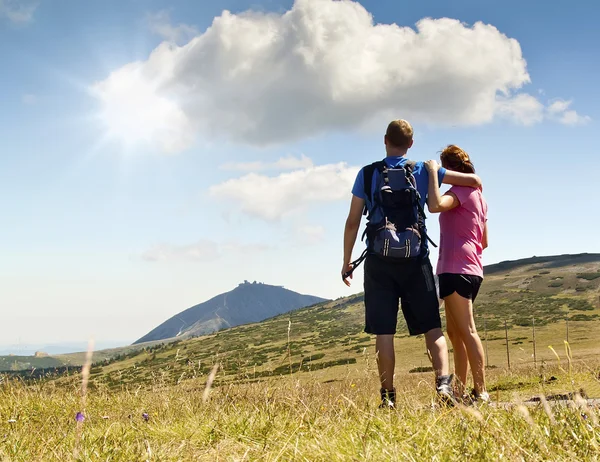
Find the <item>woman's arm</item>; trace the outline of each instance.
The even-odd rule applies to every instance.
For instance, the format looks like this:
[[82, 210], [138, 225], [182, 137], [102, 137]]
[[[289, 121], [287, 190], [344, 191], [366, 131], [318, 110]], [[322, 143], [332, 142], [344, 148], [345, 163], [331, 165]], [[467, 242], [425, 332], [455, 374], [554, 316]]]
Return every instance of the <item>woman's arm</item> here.
[[488, 230], [487, 221], [486, 221], [484, 226], [484, 230], [482, 238], [482, 248], [485, 249], [488, 247]]
[[470, 174], [458, 172], [450, 170], [446, 170], [446, 175], [445, 173], [442, 183], [459, 186], [481, 187], [482, 183], [480, 177], [474, 174]]
[[430, 160], [425, 163], [427, 169], [429, 173], [429, 184], [427, 205], [430, 212], [435, 213], [448, 211], [460, 205], [460, 202], [456, 196], [451, 191], [442, 196], [439, 188], [438, 177], [439, 164], [434, 160]]

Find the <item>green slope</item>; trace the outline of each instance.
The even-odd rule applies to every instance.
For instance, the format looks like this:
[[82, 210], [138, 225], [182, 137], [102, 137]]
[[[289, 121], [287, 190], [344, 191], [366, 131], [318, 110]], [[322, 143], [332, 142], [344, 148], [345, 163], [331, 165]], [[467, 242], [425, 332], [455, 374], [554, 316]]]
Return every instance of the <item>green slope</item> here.
[[22, 370], [41, 369], [59, 367], [63, 365], [63, 362], [55, 358], [51, 357], [20, 356], [12, 356], [0, 356], [0, 371], [15, 371]]
[[[221, 366], [220, 382], [258, 380], [265, 377], [311, 370], [328, 370], [340, 365], [351, 365], [367, 360], [367, 352], [372, 352], [373, 338], [363, 333], [363, 313], [362, 296], [358, 295], [299, 310], [258, 323], [229, 329], [209, 336], [149, 348], [122, 361], [95, 365], [93, 379], [111, 386], [172, 384], [190, 378], [206, 376], [216, 362]], [[507, 363], [504, 321], [509, 327], [509, 350], [512, 363], [525, 364], [533, 361], [532, 321], [535, 317], [536, 331], [536, 361], [553, 361], [554, 355], [548, 346], [563, 352], [569, 318], [569, 343], [575, 356], [582, 358], [596, 354], [599, 348], [600, 308], [600, 256], [599, 257], [548, 259], [522, 265], [512, 264], [509, 269], [494, 272], [487, 277], [476, 305], [476, 322], [483, 338], [487, 331], [489, 364], [502, 367]], [[404, 322], [400, 321], [396, 347], [399, 357], [398, 369], [407, 371], [428, 366], [422, 339], [408, 337]]]

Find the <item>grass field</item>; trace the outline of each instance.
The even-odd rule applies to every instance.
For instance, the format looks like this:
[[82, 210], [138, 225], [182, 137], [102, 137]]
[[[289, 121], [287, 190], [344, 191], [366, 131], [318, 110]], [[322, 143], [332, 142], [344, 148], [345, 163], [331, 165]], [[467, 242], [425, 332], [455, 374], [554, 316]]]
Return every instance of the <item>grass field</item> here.
[[[522, 405], [533, 397], [584, 391], [589, 397], [600, 398], [600, 262], [588, 262], [583, 265], [530, 265], [510, 268], [487, 277], [476, 311], [477, 325], [487, 348], [488, 364], [488, 388], [494, 401], [503, 405], [451, 409], [434, 406], [433, 378], [422, 338], [408, 337], [403, 320], [398, 325], [396, 383], [399, 395], [398, 410], [388, 411], [376, 409], [379, 401], [374, 339], [362, 332], [363, 307], [360, 295], [303, 309], [256, 324], [237, 327], [200, 338], [118, 351], [118, 355], [96, 355], [84, 394], [81, 374], [37, 380], [0, 376], [0, 461], [88, 461], [288, 460], [309, 461], [364, 460], [490, 460], [528, 461], [545, 460], [600, 460], [600, 408]], [[69, 356], [75, 364], [81, 364], [84, 354]], [[76, 413], [83, 413], [83, 421], [76, 421]]]
[[[205, 402], [206, 377], [184, 381], [175, 386], [156, 380], [145, 389], [114, 390], [102, 385], [89, 390], [83, 400], [79, 381], [74, 379], [69, 382], [43, 382], [27, 386], [17, 382], [5, 382], [0, 385], [0, 459], [4, 461], [141, 461], [296, 460], [300, 461], [375, 460], [490, 460], [529, 461], [544, 460], [579, 461], [600, 459], [600, 409], [558, 407], [526, 407], [521, 404], [528, 397], [560, 391], [600, 391], [600, 363], [578, 362], [569, 367], [565, 358], [561, 368], [555, 360], [541, 371], [525, 367], [510, 371], [498, 369], [489, 372], [493, 399], [513, 403], [506, 407], [444, 408], [433, 406], [432, 374], [400, 374], [395, 378], [399, 394], [398, 410], [378, 410], [377, 385], [372, 365], [367, 362], [312, 372], [287, 375], [255, 383], [238, 384], [226, 383], [212, 388]], [[75, 420], [78, 411], [86, 416], [82, 423]]]

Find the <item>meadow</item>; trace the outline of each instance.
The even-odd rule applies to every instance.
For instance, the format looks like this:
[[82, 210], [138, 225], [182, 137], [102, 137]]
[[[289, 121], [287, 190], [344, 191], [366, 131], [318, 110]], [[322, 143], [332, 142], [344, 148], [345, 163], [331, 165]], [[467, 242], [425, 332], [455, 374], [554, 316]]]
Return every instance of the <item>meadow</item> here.
[[115, 390], [101, 385], [89, 388], [83, 396], [79, 377], [71, 377], [68, 382], [44, 381], [26, 385], [19, 381], [4, 381], [0, 386], [0, 459], [4, 461], [166, 461], [295, 460], [299, 461], [426, 460], [592, 461], [600, 458], [600, 409], [575, 401], [569, 406], [526, 402], [530, 397], [583, 389], [589, 394], [600, 392], [600, 363], [569, 361], [563, 356], [564, 363], [548, 365], [543, 370], [521, 367], [517, 370], [491, 369], [489, 382], [494, 400], [504, 405], [446, 408], [435, 405], [431, 373], [397, 374], [396, 381], [399, 397], [397, 410], [379, 410], [374, 364], [367, 362], [311, 372], [294, 373], [253, 383], [229, 383], [207, 388], [206, 377], [184, 381], [177, 385], [154, 381], [145, 388]]
[[94, 362], [80, 370], [85, 354], [62, 356], [63, 363], [72, 364], [69, 376], [23, 371], [0, 376], [0, 460], [5, 461], [244, 461], [348, 461], [377, 460], [586, 461], [600, 460], [600, 401], [585, 401], [583, 397], [600, 398], [600, 305], [600, 264], [596, 264], [551, 266], [530, 265], [507, 269], [488, 277], [476, 308], [477, 326], [486, 345], [488, 385], [494, 405], [441, 407], [435, 402], [432, 373], [422, 338], [409, 337], [401, 320], [396, 342], [397, 362], [395, 383], [398, 391], [398, 409], [378, 410], [379, 402], [374, 339], [362, 332], [362, 295], [356, 295], [285, 314], [259, 323], [236, 327], [207, 336], [120, 350], [112, 355], [94, 353]]

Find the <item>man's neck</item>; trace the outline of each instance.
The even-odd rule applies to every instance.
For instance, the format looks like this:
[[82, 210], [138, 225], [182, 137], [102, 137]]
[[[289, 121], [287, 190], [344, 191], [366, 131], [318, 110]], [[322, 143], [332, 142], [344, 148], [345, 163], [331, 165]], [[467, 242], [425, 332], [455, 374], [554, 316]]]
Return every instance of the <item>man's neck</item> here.
[[391, 149], [386, 151], [387, 157], [403, 157], [407, 154], [407, 150]]

